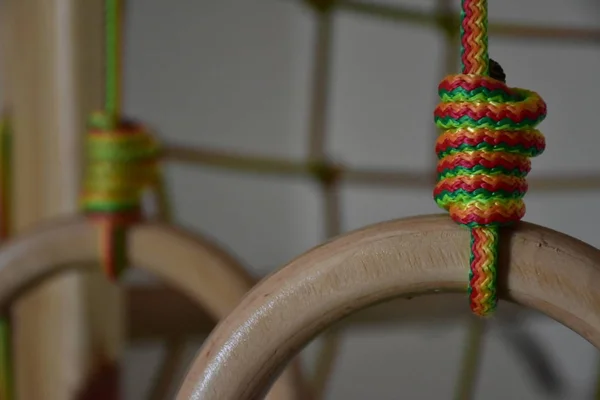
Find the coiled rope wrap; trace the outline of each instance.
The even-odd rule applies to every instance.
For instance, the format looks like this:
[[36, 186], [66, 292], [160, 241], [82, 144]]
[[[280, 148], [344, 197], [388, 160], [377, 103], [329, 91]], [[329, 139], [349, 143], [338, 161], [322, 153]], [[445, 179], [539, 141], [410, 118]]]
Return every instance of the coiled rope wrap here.
[[116, 279], [126, 265], [126, 228], [141, 219], [141, 203], [143, 192], [147, 189], [155, 186], [158, 178], [157, 167], [158, 144], [142, 125], [129, 122], [116, 123], [104, 113], [96, 113], [90, 120], [86, 144], [87, 161], [82, 198], [82, 208], [89, 217], [103, 226], [102, 247], [104, 269], [109, 278]]
[[525, 212], [524, 196], [527, 190], [526, 177], [531, 167], [529, 158], [542, 153], [545, 147], [544, 136], [535, 127], [546, 117], [546, 105], [540, 96], [534, 92], [517, 88], [510, 88], [502, 81], [489, 77], [489, 59], [487, 53], [487, 2], [483, 0], [462, 0], [462, 48], [463, 74], [449, 76], [443, 79], [438, 88], [441, 102], [436, 108], [434, 115], [436, 125], [444, 130], [436, 142], [438, 182], [434, 190], [434, 197], [437, 204], [448, 211], [453, 221], [471, 228], [471, 248], [469, 286], [471, 310], [479, 316], [489, 315], [495, 310], [497, 302], [496, 290], [498, 253], [498, 227], [521, 220]]

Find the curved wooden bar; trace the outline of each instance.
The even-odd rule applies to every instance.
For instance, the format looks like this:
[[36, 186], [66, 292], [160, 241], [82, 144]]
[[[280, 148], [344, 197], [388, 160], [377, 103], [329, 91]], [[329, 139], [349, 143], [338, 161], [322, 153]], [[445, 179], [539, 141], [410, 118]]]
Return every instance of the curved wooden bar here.
[[[132, 228], [129, 234], [129, 255], [132, 265], [145, 269], [182, 291], [217, 320], [224, 318], [238, 303], [253, 285], [253, 279], [229, 255], [215, 245], [197, 236], [163, 224], [147, 223]], [[43, 280], [65, 269], [75, 266], [97, 266], [100, 258], [99, 232], [96, 226], [83, 217], [79, 217], [47, 223], [0, 246], [0, 308], [5, 313], [9, 311], [10, 303], [21, 294]], [[298, 366], [294, 365], [274, 386], [269, 398], [280, 400], [301, 400], [302, 384], [300, 380]]]
[[[307, 252], [256, 286], [235, 309], [212, 333], [194, 362], [178, 395], [178, 400], [248, 400], [260, 398], [281, 369], [298, 351], [327, 326], [351, 313], [391, 298], [449, 291], [464, 291], [467, 285], [469, 249], [469, 232], [444, 216], [424, 216], [382, 223], [345, 235]], [[504, 230], [501, 238], [499, 287], [502, 298], [542, 312], [569, 327], [599, 348], [600, 341], [600, 251], [574, 238], [533, 224], [521, 223], [517, 227]]]

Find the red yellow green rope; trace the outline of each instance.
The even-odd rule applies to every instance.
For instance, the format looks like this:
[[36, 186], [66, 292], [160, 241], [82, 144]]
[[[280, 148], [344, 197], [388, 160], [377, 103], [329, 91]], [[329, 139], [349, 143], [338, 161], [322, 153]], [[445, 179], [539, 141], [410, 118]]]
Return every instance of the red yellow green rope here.
[[83, 209], [101, 228], [101, 246], [105, 273], [109, 279], [114, 280], [121, 274], [127, 264], [126, 251], [126, 240], [127, 228], [141, 218], [141, 197], [145, 189], [156, 184], [156, 164], [158, 145], [142, 125], [126, 121], [121, 116], [122, 35], [123, 5], [121, 0], [105, 0], [105, 24], [106, 28], [105, 53], [106, 66], [105, 71], [105, 106], [103, 111], [94, 113], [90, 116], [86, 146], [87, 162], [81, 199]]
[[497, 303], [497, 276], [499, 227], [518, 221], [523, 217], [525, 210], [523, 198], [527, 190], [526, 176], [531, 168], [529, 158], [544, 152], [545, 143], [543, 135], [535, 128], [546, 116], [546, 105], [540, 96], [534, 92], [517, 88], [509, 88], [503, 81], [489, 77], [490, 63], [488, 52], [487, 19], [487, 0], [462, 0], [461, 25], [461, 50], [462, 74], [449, 76], [443, 79], [438, 89], [441, 100], [434, 113], [436, 125], [443, 130], [436, 143], [438, 182], [434, 190], [434, 198], [439, 206], [449, 211], [451, 218], [458, 223], [469, 227], [471, 232], [469, 290], [471, 310], [479, 316], [488, 316], [495, 310]]
[[144, 190], [155, 185], [157, 179], [156, 164], [158, 145], [142, 125], [121, 121], [117, 128], [111, 129], [110, 121], [106, 121], [106, 114], [99, 114], [90, 120], [90, 125], [86, 141], [86, 151], [88, 160], [82, 194], [82, 204], [84, 211], [102, 227], [101, 235], [102, 261], [106, 275], [111, 279], [116, 279], [124, 269], [127, 263], [126, 252], [126, 229], [141, 218], [141, 198]]

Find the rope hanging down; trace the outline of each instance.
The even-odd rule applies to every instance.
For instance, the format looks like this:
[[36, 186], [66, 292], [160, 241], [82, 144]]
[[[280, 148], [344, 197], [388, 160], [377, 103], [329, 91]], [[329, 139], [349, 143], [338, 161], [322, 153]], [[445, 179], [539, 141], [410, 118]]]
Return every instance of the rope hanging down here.
[[0, 118], [0, 241], [6, 241], [11, 234], [12, 228], [12, 174], [12, 129], [9, 111], [4, 111]]
[[[12, 134], [10, 117], [9, 113], [5, 111], [0, 117], [0, 242], [7, 240], [11, 232], [11, 215], [12, 211], [11, 207], [12, 195], [11, 189], [12, 145]], [[0, 400], [11, 400], [14, 398], [13, 387], [13, 374], [11, 358], [12, 342], [11, 332], [9, 318], [5, 316], [0, 319]]]
[[81, 200], [83, 211], [102, 226], [102, 240], [101, 244], [105, 273], [109, 279], [115, 280], [126, 266], [126, 231], [129, 226], [141, 219], [141, 201], [144, 190], [150, 187], [155, 187], [158, 179], [157, 165], [158, 145], [142, 125], [124, 121], [121, 116], [121, 45], [122, 4], [120, 0], [106, 0], [105, 6], [106, 30], [106, 86], [104, 111], [92, 114], [89, 123], [86, 145], [87, 163]]
[[545, 147], [544, 136], [535, 127], [546, 117], [546, 104], [537, 93], [523, 89], [509, 87], [502, 81], [489, 76], [490, 64], [488, 53], [487, 20], [487, 0], [462, 0], [461, 25], [461, 44], [462, 74], [449, 76], [443, 79], [438, 89], [441, 100], [434, 113], [436, 125], [444, 130], [436, 142], [438, 182], [434, 190], [434, 198], [438, 205], [447, 210], [454, 221], [470, 228], [471, 234], [469, 287], [470, 305], [473, 312], [480, 316], [490, 315], [495, 310], [497, 303], [496, 285], [497, 281], [499, 227], [519, 221], [525, 213], [523, 198], [527, 190], [526, 176], [532, 167], [529, 158], [542, 153]]

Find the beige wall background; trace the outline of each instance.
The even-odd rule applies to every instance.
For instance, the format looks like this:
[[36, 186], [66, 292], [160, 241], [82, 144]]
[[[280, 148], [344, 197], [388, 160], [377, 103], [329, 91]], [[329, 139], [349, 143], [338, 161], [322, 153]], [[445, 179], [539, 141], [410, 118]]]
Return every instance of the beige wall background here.
[[[311, 11], [298, 0], [229, 0], [211, 1], [177, 0], [129, 0], [126, 67], [126, 113], [154, 127], [166, 141], [257, 154], [302, 158], [306, 156], [314, 21]], [[332, 74], [327, 147], [334, 159], [353, 166], [396, 168], [427, 172], [434, 168], [432, 117], [443, 54], [443, 36], [433, 29], [391, 22], [342, 11], [335, 16]], [[324, 240], [319, 188], [309, 181], [259, 177], [206, 168], [170, 165], [167, 169], [177, 222], [218, 240], [238, 256], [256, 274], [265, 274]], [[329, 393], [330, 399], [451, 399], [466, 331], [467, 304], [464, 313], [453, 319], [430, 318], [425, 309], [420, 317], [346, 332]], [[541, 127], [547, 138], [547, 152], [535, 160], [532, 175], [572, 173], [587, 174], [600, 171], [597, 94], [600, 89], [600, 45], [496, 38], [490, 37], [490, 54], [504, 66], [510, 84], [539, 91], [548, 103], [549, 115]], [[564, 327], [538, 314], [519, 312], [517, 322], [496, 321], [487, 339], [476, 399], [551, 399], [536, 386], [530, 370], [505, 339], [516, 329], [530, 333], [541, 345], [566, 386], [559, 399], [590, 399], [597, 374], [597, 352], [592, 346]], [[554, 228], [598, 246], [600, 189], [583, 191], [529, 192], [526, 220]], [[342, 192], [343, 229], [347, 231], [376, 222], [410, 215], [438, 212], [429, 189], [383, 189], [345, 185]], [[490, 0], [490, 19], [590, 27], [600, 25], [600, 2], [593, 0]], [[128, 349], [126, 399], [144, 399], [147, 383], [161, 354], [160, 346], [150, 343]], [[433, 9], [435, 0], [386, 0], [424, 10]], [[311, 365], [315, 351], [306, 351], [307, 365]], [[198, 346], [190, 343], [190, 358]]]

